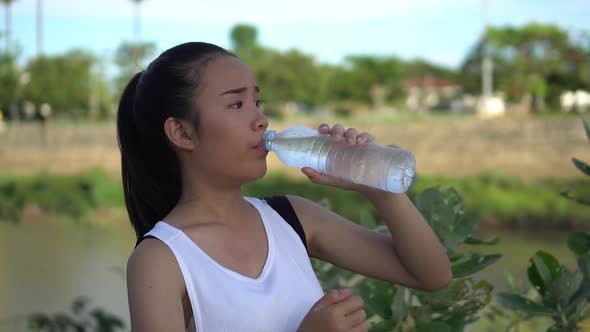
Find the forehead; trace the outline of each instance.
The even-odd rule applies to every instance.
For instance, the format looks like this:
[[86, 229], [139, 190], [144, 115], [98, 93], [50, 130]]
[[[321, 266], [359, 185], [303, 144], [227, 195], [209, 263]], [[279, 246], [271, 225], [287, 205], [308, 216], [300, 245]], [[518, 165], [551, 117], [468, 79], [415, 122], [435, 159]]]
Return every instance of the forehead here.
[[248, 87], [249, 88], [255, 85], [255, 79], [253, 74], [249, 68], [242, 61], [235, 57], [229, 56], [220, 56], [210, 61], [207, 65], [204, 72], [205, 73], [203, 89], [203, 93], [215, 93], [218, 95], [229, 89], [234, 89], [244, 87]]

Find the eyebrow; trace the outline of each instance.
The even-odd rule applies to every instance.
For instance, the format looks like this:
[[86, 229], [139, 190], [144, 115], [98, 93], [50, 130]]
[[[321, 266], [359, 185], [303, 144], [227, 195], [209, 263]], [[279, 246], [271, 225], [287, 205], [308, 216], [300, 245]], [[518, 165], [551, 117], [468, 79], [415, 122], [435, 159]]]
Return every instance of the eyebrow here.
[[[239, 94], [249, 89], [246, 87], [239, 87], [241, 88], [231, 89], [226, 91], [220, 94], [220, 96], [228, 94]], [[259, 94], [260, 90], [258, 86], [254, 86], [255, 91]]]

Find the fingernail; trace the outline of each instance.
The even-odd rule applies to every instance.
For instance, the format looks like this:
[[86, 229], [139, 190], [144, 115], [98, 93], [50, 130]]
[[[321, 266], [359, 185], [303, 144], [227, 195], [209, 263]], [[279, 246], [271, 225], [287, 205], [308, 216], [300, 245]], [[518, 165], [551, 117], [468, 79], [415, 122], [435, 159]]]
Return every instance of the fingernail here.
[[349, 144], [354, 144], [355, 140], [351, 137], [349, 138], [347, 139], [349, 140], [347, 140]]
[[357, 143], [361, 143], [365, 141], [366, 140], [362, 137], [357, 137]]
[[340, 290], [340, 296], [347, 296], [351, 294], [352, 290], [353, 289], [347, 288], [345, 289]]
[[338, 140], [342, 137], [341, 134], [337, 134], [339, 133], [335, 134], [334, 135], [334, 140]]

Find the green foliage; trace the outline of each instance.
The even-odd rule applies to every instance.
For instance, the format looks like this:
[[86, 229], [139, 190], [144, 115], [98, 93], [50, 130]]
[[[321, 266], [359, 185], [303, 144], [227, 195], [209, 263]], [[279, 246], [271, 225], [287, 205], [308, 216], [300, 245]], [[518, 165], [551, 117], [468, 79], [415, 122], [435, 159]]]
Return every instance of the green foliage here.
[[14, 100], [17, 93], [20, 72], [16, 64], [17, 58], [14, 54], [4, 52], [0, 54], [0, 87], [2, 87], [0, 90], [0, 110], [5, 110]]
[[290, 50], [285, 52], [265, 51], [255, 62], [251, 62], [254, 73], [257, 79], [257, 83], [261, 88], [261, 97], [265, 102], [268, 107], [272, 107], [282, 102], [298, 102], [310, 106], [317, 105], [321, 97], [319, 74], [318, 69], [312, 57], [304, 54], [296, 50]]
[[80, 221], [87, 212], [100, 206], [121, 205], [123, 199], [120, 187], [104, 173], [99, 171], [91, 171], [77, 176], [62, 176], [45, 174], [23, 177], [0, 177], [0, 220], [16, 222], [20, 219], [21, 214], [25, 207], [31, 205], [37, 206], [45, 213], [56, 215], [64, 215], [72, 218], [76, 221]]
[[[422, 213], [423, 216], [429, 221], [445, 248], [452, 249], [464, 242], [467, 237], [473, 232], [476, 225], [476, 221], [465, 218], [463, 207], [463, 201], [454, 188], [449, 188], [435, 187], [427, 189], [422, 192], [415, 198], [416, 206]], [[440, 199], [442, 195], [445, 199]]]
[[367, 104], [373, 103], [373, 99], [371, 95], [372, 88], [380, 86], [385, 89], [387, 96], [386, 100], [390, 101], [394, 98], [402, 96], [403, 91], [402, 78], [404, 62], [396, 57], [385, 57], [381, 58], [372, 56], [348, 56], [344, 67], [339, 67], [334, 69], [329, 80], [329, 92], [328, 98], [332, 101], [348, 101], [361, 102]]
[[257, 35], [257, 31], [256, 27], [246, 24], [236, 24], [232, 29], [230, 33], [230, 37], [232, 42], [232, 48], [236, 53], [240, 54], [247, 54], [253, 51], [254, 49], [259, 47], [258, 42]]
[[[583, 180], [546, 180], [537, 183], [524, 181], [518, 178], [494, 174], [485, 174], [478, 176], [472, 176], [460, 178], [451, 178], [436, 176], [418, 176], [407, 195], [412, 199], [417, 193], [425, 189], [439, 184], [446, 187], [454, 187], [464, 200], [465, 208], [465, 220], [480, 220], [490, 218], [506, 223], [515, 223], [526, 224], [532, 222], [546, 224], [554, 224], [578, 220], [587, 220], [590, 216], [590, 211], [587, 207], [579, 205], [554, 195], [565, 187], [571, 187], [588, 188], [589, 181]], [[282, 174], [269, 174], [265, 178], [245, 186], [247, 194], [259, 197], [275, 193], [292, 194], [301, 195], [317, 201], [327, 198], [333, 210], [354, 221], [360, 221], [358, 210], [367, 209], [372, 216], [377, 216], [376, 211], [371, 204], [354, 193], [345, 192], [310, 183], [305, 179], [301, 180], [292, 180]]]
[[498, 295], [498, 299], [501, 304], [508, 308], [526, 313], [525, 319], [530, 319], [539, 316], [551, 317], [553, 324], [548, 331], [579, 331], [578, 323], [590, 316], [590, 275], [589, 271], [590, 261], [590, 235], [582, 233], [572, 233], [568, 239], [568, 245], [578, 259], [579, 270], [571, 271], [560, 264], [558, 260], [549, 253], [541, 251], [537, 252], [530, 260], [530, 265], [528, 269], [528, 277], [529, 281], [537, 291], [541, 301], [536, 301], [517, 292], [503, 292]]
[[144, 69], [147, 65], [148, 60], [153, 56], [156, 50], [156, 45], [152, 42], [142, 42], [138, 43], [125, 41], [119, 45], [115, 53], [114, 63], [118, 67], [119, 72], [115, 80], [115, 84], [117, 93], [114, 97], [117, 103], [122, 92], [134, 74]]
[[[590, 198], [587, 185], [578, 189], [571, 189], [560, 193], [563, 197], [567, 198], [581, 204], [590, 206]], [[572, 158], [573, 165], [584, 174], [590, 177], [590, 165], [576, 158]], [[590, 142], [590, 127], [587, 122], [583, 119], [584, 129], [587, 137]]]
[[[484, 176], [453, 179], [440, 177], [420, 176], [407, 195], [414, 200], [416, 193], [432, 185], [454, 186], [456, 193], [464, 196], [465, 212], [461, 223], [452, 227], [474, 227], [473, 220], [480, 220], [491, 217], [503, 223], [517, 223], [527, 224], [533, 221], [537, 224], [556, 224], [569, 222], [573, 220], [589, 220], [590, 211], [587, 207], [554, 195], [566, 186], [579, 188], [582, 193], [588, 186], [588, 181], [545, 181], [541, 183], [528, 183], [514, 178], [496, 175], [482, 175]], [[85, 199], [72, 197], [77, 193], [56, 194], [57, 188], [84, 179], [89, 183], [94, 201], [90, 208], [105, 206], [125, 206], [120, 182], [99, 171], [91, 171], [79, 175], [65, 176], [42, 174], [31, 176], [0, 176], [0, 219], [17, 220], [26, 205], [39, 205], [38, 194], [29, 194], [33, 189], [31, 182], [35, 179], [44, 179], [39, 181], [52, 183], [45, 189], [52, 192], [51, 199], [55, 201], [47, 211], [51, 213], [73, 215], [72, 211], [80, 210], [88, 211], [88, 204]], [[360, 222], [362, 218], [377, 217], [377, 212], [370, 203], [357, 194], [311, 183], [306, 179], [292, 179], [281, 173], [270, 173], [261, 180], [245, 185], [243, 189], [245, 195], [257, 197], [279, 194], [291, 194], [303, 196], [321, 203], [352, 221]], [[461, 240], [468, 244], [493, 244], [498, 240], [493, 238], [484, 240], [468, 237]], [[443, 229], [439, 232], [453, 233], [449, 241], [459, 236], [449, 228]], [[449, 213], [444, 208], [440, 213], [434, 213], [433, 217]], [[76, 202], [86, 207], [78, 208], [70, 206]], [[61, 200], [71, 203], [57, 203]]]
[[559, 106], [559, 97], [563, 90], [588, 89], [590, 82], [588, 75], [579, 75], [587, 72], [590, 64], [587, 46], [571, 39], [566, 31], [556, 25], [531, 23], [520, 27], [491, 27], [486, 31], [485, 38], [479, 41], [467, 56], [460, 70], [461, 80], [466, 91], [473, 92], [479, 92], [482, 57], [484, 53], [484, 42], [488, 43], [490, 54], [494, 62], [494, 76], [495, 90], [505, 91], [509, 101], [517, 101], [525, 95], [532, 95], [537, 99], [533, 101], [533, 107], [539, 110], [543, 107], [545, 98], [550, 105]]
[[[359, 278], [351, 272], [317, 260], [311, 260], [324, 289], [347, 287], [352, 286], [364, 300], [366, 313], [372, 323], [371, 331], [463, 331], [464, 327], [478, 319], [478, 314], [491, 300], [492, 284], [485, 280], [475, 280], [471, 275], [494, 263], [502, 256], [497, 254], [483, 256], [472, 252], [459, 254], [451, 250], [460, 244], [483, 245], [492, 245], [498, 242], [497, 238], [483, 240], [476, 238], [472, 235], [476, 222], [465, 220], [462, 199], [453, 188], [433, 187], [418, 193], [415, 198], [416, 206], [444, 245], [452, 265], [454, 280], [447, 288], [433, 292], [429, 292], [393, 285], [384, 281], [367, 278]], [[363, 226], [388, 234], [387, 228], [376, 226], [376, 222], [372, 216], [361, 209], [361, 221]]]
[[264, 47], [258, 43], [256, 27], [239, 23], [231, 30], [232, 49], [241, 59], [251, 67], [262, 90], [262, 96], [269, 114], [273, 115], [277, 113], [276, 109], [280, 103], [289, 102], [302, 103], [310, 108], [320, 105], [335, 105], [335, 109], [349, 108], [353, 105], [375, 105], [381, 102], [373, 93], [375, 89], [382, 89], [384, 94], [382, 102], [391, 103], [405, 95], [403, 80], [407, 78], [423, 78], [429, 76], [449, 78], [453, 76], [452, 70], [421, 60], [407, 62], [394, 56], [384, 57], [357, 55], [349, 56], [344, 65], [335, 66], [319, 64], [316, 59], [297, 50], [279, 51]]
[[71, 313], [58, 313], [54, 315], [50, 315], [43, 313], [35, 313], [30, 315], [27, 320], [28, 328], [29, 332], [75, 331], [86, 332], [94, 331], [99, 332], [113, 332], [125, 330], [125, 325], [122, 319], [100, 308], [95, 308], [91, 309], [89, 306], [90, 300], [85, 297], [78, 297], [73, 302], [71, 306]]
[[554, 194], [570, 187], [569, 196], [582, 197], [587, 194], [590, 187], [590, 181], [584, 179], [562, 180], [555, 180], [547, 179], [536, 182], [528, 181], [515, 177], [491, 173], [487, 173], [476, 176], [468, 176], [461, 178], [450, 178], [438, 176], [421, 176], [416, 179], [412, 189], [413, 192], [418, 191], [437, 183], [446, 186], [453, 186], [464, 197], [467, 217], [482, 220], [492, 218], [506, 223], [517, 224], [525, 224], [532, 221], [543, 224], [557, 224], [561, 221], [580, 223], [590, 218], [590, 211], [588, 207], [579, 205], [569, 200], [563, 199]]
[[91, 69], [97, 64], [99, 59], [94, 55], [86, 51], [80, 50], [72, 50], [62, 55], [48, 56], [42, 56], [31, 59], [26, 66], [26, 71], [30, 74], [31, 80], [24, 88], [24, 99], [32, 102], [37, 105], [48, 103], [56, 116], [65, 115], [72, 117], [87, 117], [91, 108], [91, 95], [96, 94], [99, 108], [105, 113], [110, 105], [110, 98], [107, 86], [106, 80]]
[[[547, 252], [540, 250], [530, 259], [530, 264], [527, 271], [528, 279], [540, 297], [540, 301], [535, 301], [517, 292], [505, 292], [498, 294], [498, 299], [505, 307], [526, 313], [525, 320], [538, 316], [547, 316], [553, 320], [553, 325], [546, 331], [580, 331], [580, 322], [590, 318], [590, 234], [579, 232], [570, 233], [567, 241], [568, 247], [576, 256], [579, 270], [571, 271], [560, 264], [557, 258]], [[586, 171], [588, 165], [574, 159], [574, 163], [581, 171], [590, 176]], [[584, 126], [588, 138], [590, 141], [590, 128], [584, 120]]]

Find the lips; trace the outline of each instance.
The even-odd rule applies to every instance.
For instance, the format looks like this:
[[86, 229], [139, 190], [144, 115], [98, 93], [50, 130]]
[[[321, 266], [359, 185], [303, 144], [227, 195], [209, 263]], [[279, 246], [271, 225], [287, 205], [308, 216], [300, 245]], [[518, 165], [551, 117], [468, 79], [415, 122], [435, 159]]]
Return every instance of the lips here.
[[255, 149], [260, 148], [264, 148], [264, 138], [260, 138], [262, 139], [253, 147]]

